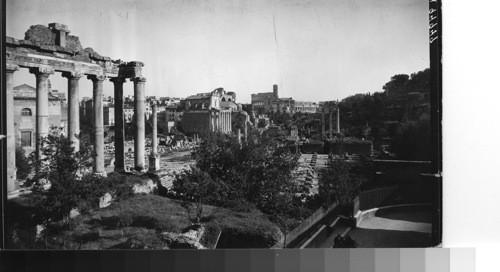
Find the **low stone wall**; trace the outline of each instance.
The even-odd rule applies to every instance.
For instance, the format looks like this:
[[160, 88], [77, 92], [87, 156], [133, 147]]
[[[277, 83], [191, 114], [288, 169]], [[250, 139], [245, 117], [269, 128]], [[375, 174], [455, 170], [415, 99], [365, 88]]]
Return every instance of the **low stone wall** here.
[[[315, 211], [312, 215], [305, 219], [294, 229], [287, 234], [286, 237], [287, 248], [294, 248], [299, 246], [303, 244], [316, 232], [324, 225], [329, 223], [329, 221], [333, 221], [333, 215], [338, 213], [338, 206], [336, 202], [326, 209], [322, 207]], [[273, 248], [277, 247], [276, 244]]]
[[[384, 206], [420, 203], [431, 203], [435, 197], [433, 193], [435, 184], [423, 181], [419, 183], [403, 184], [396, 186], [382, 187], [364, 191], [360, 193], [355, 202], [354, 215], [358, 210], [362, 211]], [[359, 201], [358, 207], [356, 210], [356, 201]]]
[[[378, 207], [378, 206], [386, 200], [392, 193], [396, 191], [397, 187], [398, 186], [391, 186], [393, 187], [377, 188], [361, 192], [359, 196], [358, 195], [359, 202], [359, 206], [358, 210], [362, 210], [366, 210]], [[356, 214], [357, 210], [355, 210], [354, 214]], [[356, 205], [355, 204], [355, 209], [356, 209]]]

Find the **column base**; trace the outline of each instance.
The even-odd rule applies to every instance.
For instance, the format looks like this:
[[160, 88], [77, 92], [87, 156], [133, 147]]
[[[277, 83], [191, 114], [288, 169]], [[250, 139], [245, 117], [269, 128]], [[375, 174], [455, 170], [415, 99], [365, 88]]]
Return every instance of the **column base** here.
[[155, 172], [160, 170], [160, 157], [158, 156], [159, 157], [154, 156], [150, 156], [149, 159], [149, 172]]
[[103, 177], [103, 178], [107, 177], [107, 172], [95, 172], [92, 174], [99, 177]]

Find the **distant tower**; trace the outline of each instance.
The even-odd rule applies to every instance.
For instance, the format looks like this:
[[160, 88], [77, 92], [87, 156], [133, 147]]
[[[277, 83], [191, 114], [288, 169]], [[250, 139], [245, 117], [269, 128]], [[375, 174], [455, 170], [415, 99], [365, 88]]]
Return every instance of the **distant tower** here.
[[274, 84], [273, 87], [273, 93], [275, 98], [278, 98], [278, 85]]

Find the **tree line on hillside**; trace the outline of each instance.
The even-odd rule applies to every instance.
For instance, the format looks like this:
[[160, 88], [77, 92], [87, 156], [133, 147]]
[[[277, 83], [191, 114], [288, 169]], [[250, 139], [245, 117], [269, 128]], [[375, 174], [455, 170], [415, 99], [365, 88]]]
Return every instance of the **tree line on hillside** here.
[[[430, 68], [409, 75], [403, 74], [394, 75], [383, 87], [383, 92], [356, 94], [348, 97], [339, 102], [341, 134], [333, 136], [340, 137], [351, 137], [362, 138], [373, 141], [375, 149], [380, 149], [381, 145], [390, 143], [391, 150], [399, 159], [422, 160], [430, 160], [430, 109], [429, 98], [430, 88], [429, 84], [430, 76]], [[277, 113], [270, 116], [274, 123], [281, 126], [283, 130], [289, 131], [296, 126], [300, 136], [320, 140], [326, 138], [321, 135], [322, 127], [321, 114], [296, 113], [291, 115], [284, 113]], [[325, 114], [325, 129], [329, 130], [329, 114]]]

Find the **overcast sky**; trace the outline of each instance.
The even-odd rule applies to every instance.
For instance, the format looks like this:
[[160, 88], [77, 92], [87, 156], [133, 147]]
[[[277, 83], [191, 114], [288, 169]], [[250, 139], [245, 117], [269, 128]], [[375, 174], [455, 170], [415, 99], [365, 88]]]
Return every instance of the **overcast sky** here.
[[[306, 101], [320, 101], [341, 99], [352, 94], [381, 91], [384, 84], [395, 74], [416, 72], [429, 67], [428, 20], [428, 0], [294, 0], [290, 1], [228, 0], [199, 1], [195, 0], [172, 1], [158, 0], [126, 1], [80, 0], [7, 0], [6, 35], [23, 40], [25, 31], [32, 25], [56, 22], [68, 25], [72, 35], [79, 36], [83, 47], [91, 47], [101, 55], [128, 61], [137, 60], [145, 63], [146, 95], [184, 97], [199, 92], [208, 92], [219, 87], [236, 92], [238, 102], [250, 102], [250, 93], [272, 91], [272, 84], [278, 84], [280, 96]], [[22, 68], [14, 77], [15, 86], [26, 83], [35, 87], [35, 77]], [[68, 82], [57, 73], [50, 77], [54, 89], [65, 91]], [[83, 77], [80, 81], [80, 96], [91, 96], [92, 88], [91, 81]], [[104, 95], [113, 95], [113, 85], [108, 80], [104, 86]], [[133, 93], [132, 83], [125, 83], [125, 95]]]

